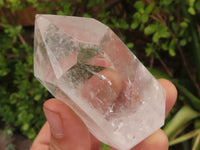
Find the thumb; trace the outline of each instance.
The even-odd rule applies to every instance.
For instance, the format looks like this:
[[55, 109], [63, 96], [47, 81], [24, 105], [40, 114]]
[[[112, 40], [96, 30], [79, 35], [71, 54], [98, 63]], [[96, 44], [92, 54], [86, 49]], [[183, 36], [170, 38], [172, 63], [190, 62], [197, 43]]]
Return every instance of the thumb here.
[[49, 149], [54, 150], [89, 150], [91, 145], [90, 136], [88, 129], [78, 116], [66, 105], [62, 102], [58, 100], [54, 99], [52, 99], [45, 102], [43, 107], [45, 115], [49, 124], [51, 133]]

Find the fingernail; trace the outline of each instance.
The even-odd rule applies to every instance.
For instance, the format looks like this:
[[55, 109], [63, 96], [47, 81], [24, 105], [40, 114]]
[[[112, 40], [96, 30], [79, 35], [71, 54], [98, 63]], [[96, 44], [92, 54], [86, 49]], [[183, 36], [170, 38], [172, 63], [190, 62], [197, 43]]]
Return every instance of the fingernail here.
[[62, 138], [64, 135], [64, 131], [63, 124], [61, 118], [59, 114], [51, 111], [48, 109], [44, 107], [44, 112], [47, 120], [50, 126], [51, 132], [54, 137], [58, 138]]

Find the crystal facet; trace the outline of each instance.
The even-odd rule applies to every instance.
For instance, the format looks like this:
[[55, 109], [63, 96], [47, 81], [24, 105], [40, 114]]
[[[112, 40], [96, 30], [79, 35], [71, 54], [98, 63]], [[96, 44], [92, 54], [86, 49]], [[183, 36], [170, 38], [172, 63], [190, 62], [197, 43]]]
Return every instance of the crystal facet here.
[[65, 16], [47, 15], [37, 15], [35, 25], [34, 61], [34, 71], [35, 75], [46, 88], [57, 98], [61, 100], [72, 108], [81, 118], [89, 129], [92, 134], [101, 141], [114, 147], [120, 150], [128, 150], [150, 135], [164, 124], [165, 110], [165, 92], [163, 88], [142, 64], [114, 33], [108, 27], [94, 19], [89, 18]]

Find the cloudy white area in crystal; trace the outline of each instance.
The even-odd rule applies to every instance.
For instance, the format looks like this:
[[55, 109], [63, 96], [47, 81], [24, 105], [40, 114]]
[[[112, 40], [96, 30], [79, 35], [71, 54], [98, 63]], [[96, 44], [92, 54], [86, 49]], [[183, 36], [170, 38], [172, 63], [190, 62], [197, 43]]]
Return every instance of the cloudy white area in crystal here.
[[[165, 92], [163, 88], [142, 64], [116, 35], [113, 31], [106, 26], [95, 19], [78, 17], [51, 15], [37, 15], [35, 24], [34, 49], [34, 71], [35, 75], [44, 86], [57, 98], [61, 100], [71, 107], [81, 118], [87, 126], [92, 134], [101, 141], [120, 150], [128, 150], [150, 135], [164, 124], [165, 110]], [[118, 94], [113, 87], [114, 82], [102, 74], [107, 71], [113, 73], [120, 78], [122, 86]], [[98, 95], [103, 88], [106, 99]], [[92, 79], [100, 81], [90, 84]]]

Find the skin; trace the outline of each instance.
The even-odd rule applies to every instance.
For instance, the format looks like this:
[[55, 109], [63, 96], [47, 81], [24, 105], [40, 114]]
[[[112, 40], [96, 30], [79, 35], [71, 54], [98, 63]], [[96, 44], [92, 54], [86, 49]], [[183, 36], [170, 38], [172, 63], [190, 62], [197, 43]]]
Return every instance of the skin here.
[[[45, 102], [43, 107], [44, 111], [47, 121], [42, 128], [32, 145], [31, 150], [99, 150], [101, 143], [89, 132], [87, 128], [83, 122], [69, 107], [59, 100], [55, 99], [50, 99]], [[165, 133], [160, 129], [155, 132], [155, 133], [148, 137], [140, 143], [130, 150], [168, 150], [168, 139]], [[160, 84], [163, 86], [166, 91], [166, 116], [173, 106], [176, 100], [177, 96], [177, 91], [174, 85], [170, 81], [163, 79], [159, 79]], [[121, 84], [117, 75], [112, 74], [112, 71], [108, 70], [101, 73], [106, 76], [112, 83], [113, 89], [118, 93], [121, 88]], [[111, 150], [115, 150], [117, 149], [111, 148]], [[93, 81], [88, 81], [91, 82]]]
[[[117, 99], [122, 89], [122, 84], [120, 75], [115, 71], [111, 69], [104, 69], [97, 74], [99, 75], [93, 75], [84, 85], [81, 91], [82, 92], [82, 96], [86, 99], [97, 109], [101, 110], [105, 113], [107, 110], [107, 108], [117, 101]], [[94, 94], [93, 95], [92, 97], [91, 94], [88, 94], [88, 91], [91, 91], [89, 92]], [[98, 101], [101, 100], [101, 102]], [[94, 88], [95, 87], [97, 88]]]

